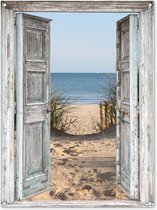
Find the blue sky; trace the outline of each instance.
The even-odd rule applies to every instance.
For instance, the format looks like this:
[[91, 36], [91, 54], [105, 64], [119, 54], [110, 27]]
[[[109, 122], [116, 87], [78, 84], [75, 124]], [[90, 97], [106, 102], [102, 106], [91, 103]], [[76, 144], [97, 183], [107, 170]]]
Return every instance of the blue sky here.
[[128, 14], [112, 13], [33, 13], [33, 15], [36, 15], [49, 18], [53, 20], [51, 24], [51, 72], [104, 72], [102, 73], [111, 72], [115, 72], [116, 46], [116, 21], [122, 18]]

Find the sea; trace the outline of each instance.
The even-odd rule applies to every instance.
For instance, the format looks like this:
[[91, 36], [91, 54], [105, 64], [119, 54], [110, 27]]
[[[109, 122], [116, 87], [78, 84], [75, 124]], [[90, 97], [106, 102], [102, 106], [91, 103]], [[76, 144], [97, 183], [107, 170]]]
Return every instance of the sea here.
[[51, 73], [51, 94], [53, 94], [58, 91], [62, 93], [65, 96], [69, 98], [69, 102], [72, 104], [97, 104], [101, 101], [103, 100], [107, 100], [106, 95], [105, 97], [105, 92], [110, 84], [114, 82], [116, 82], [116, 74], [114, 73]]

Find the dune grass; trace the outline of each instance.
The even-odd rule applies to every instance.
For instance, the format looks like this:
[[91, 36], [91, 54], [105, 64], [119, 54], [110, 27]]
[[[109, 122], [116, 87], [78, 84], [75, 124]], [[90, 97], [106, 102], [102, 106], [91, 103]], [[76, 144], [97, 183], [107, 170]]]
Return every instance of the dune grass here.
[[51, 129], [55, 129], [62, 132], [67, 132], [70, 128], [72, 126], [76, 127], [75, 122], [76, 124], [77, 119], [78, 118], [74, 116], [74, 117], [69, 116], [69, 112], [70, 113], [73, 111], [74, 107], [73, 108], [69, 102], [70, 97], [65, 95], [64, 93], [58, 90], [54, 92], [53, 91], [51, 98], [50, 104], [50, 108], [51, 112], [50, 111], [51, 117], [50, 116], [51, 125]]

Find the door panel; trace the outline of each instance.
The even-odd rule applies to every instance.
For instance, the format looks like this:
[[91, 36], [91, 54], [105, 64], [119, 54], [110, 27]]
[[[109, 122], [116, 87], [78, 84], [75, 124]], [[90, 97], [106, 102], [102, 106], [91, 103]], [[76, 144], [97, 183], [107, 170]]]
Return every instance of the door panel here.
[[50, 180], [50, 151], [49, 147], [50, 133], [50, 117], [47, 111], [49, 107], [49, 95], [50, 75], [49, 68], [50, 26], [50, 20], [24, 14], [17, 14], [16, 28], [17, 34], [17, 74], [16, 72], [17, 85], [16, 89], [17, 95], [17, 125], [16, 164], [17, 171], [16, 174], [16, 196], [18, 200], [31, 196], [44, 190], [49, 186]]
[[137, 15], [130, 15], [117, 22], [117, 156], [118, 154], [117, 161], [118, 159], [117, 168], [117, 182], [123, 191], [127, 194], [130, 199], [136, 199], [139, 197], [138, 188], [138, 115], [137, 111], [138, 101], [137, 89], [138, 59], [138, 20]]

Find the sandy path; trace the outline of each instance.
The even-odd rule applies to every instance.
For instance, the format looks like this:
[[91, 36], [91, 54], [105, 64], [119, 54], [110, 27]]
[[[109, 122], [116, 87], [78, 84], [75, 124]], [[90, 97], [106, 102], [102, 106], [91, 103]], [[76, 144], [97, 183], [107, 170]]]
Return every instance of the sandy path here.
[[49, 190], [39, 195], [33, 197], [31, 200], [39, 200], [43, 199], [50, 200], [48, 199], [71, 200], [108, 200], [117, 198], [117, 192], [119, 199], [126, 199], [126, 196], [115, 188], [115, 171], [116, 173], [115, 161], [116, 153], [115, 138], [112, 137], [112, 132], [108, 132], [110, 133], [106, 133], [106, 138], [101, 134], [90, 135], [82, 136], [54, 136], [51, 140], [51, 178], [52, 176], [51, 183]]
[[73, 107], [72, 112], [67, 115], [70, 117], [77, 117], [77, 121], [75, 125], [77, 127], [71, 127], [68, 133], [76, 135], [80, 135], [96, 133], [97, 132], [96, 127], [97, 129], [97, 123], [98, 123], [100, 118], [100, 114], [99, 105], [95, 104], [89, 104], [87, 105], [74, 105], [70, 106]]
[[116, 154], [115, 126], [108, 129], [103, 133], [97, 133], [95, 126], [98, 121], [99, 123], [99, 105], [75, 105], [73, 111], [69, 116], [77, 116], [78, 120], [77, 121], [76, 128], [72, 127], [68, 132], [69, 134], [59, 136], [57, 132], [52, 131], [51, 146], [50, 144], [51, 152], [51, 185], [47, 191], [31, 198], [31, 200], [43, 200], [41, 199], [50, 200], [54, 199], [65, 200], [108, 200], [117, 198], [120, 199], [127, 199], [125, 195], [118, 190], [115, 186], [115, 178], [116, 168], [115, 164]]

